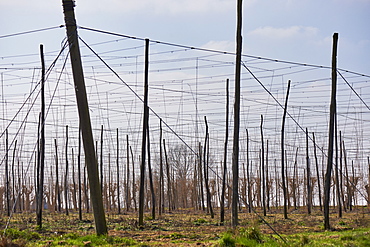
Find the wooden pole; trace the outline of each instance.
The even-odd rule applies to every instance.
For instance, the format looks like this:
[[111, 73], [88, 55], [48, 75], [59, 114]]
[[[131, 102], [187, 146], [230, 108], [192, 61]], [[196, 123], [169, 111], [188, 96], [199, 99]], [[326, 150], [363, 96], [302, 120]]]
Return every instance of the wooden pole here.
[[100, 181], [101, 189], [102, 193], [104, 191], [103, 188], [104, 180], [102, 179], [104, 179], [103, 175], [104, 177], [103, 170], [103, 125], [101, 125], [101, 129], [100, 146]]
[[170, 173], [170, 169], [168, 159], [167, 152], [166, 143], [165, 139], [163, 139], [163, 143], [165, 159], [166, 166], [167, 184], [167, 189], [168, 205], [168, 209], [170, 213], [171, 211], [172, 202], [171, 191], [171, 184]]
[[339, 151], [338, 144], [337, 125], [337, 119], [335, 114], [335, 124], [334, 128], [335, 134], [334, 132], [335, 138], [335, 161], [335, 180], [337, 199], [338, 213], [338, 217], [341, 218], [342, 218], [342, 208], [341, 199], [340, 186], [340, 182], [338, 162], [339, 157], [338, 156], [338, 149]]
[[69, 208], [68, 195], [68, 160], [68, 125], [66, 125], [66, 136], [65, 153], [65, 169], [64, 186], [65, 204], [65, 209], [66, 215], [69, 215], [68, 206]]
[[149, 113], [148, 108], [148, 67], [149, 63], [148, 59], [149, 53], [149, 41], [147, 38], [145, 41], [145, 59], [144, 92], [144, 115], [143, 120], [142, 145], [141, 160], [140, 177], [139, 200], [139, 225], [141, 226], [143, 225], [144, 215], [144, 196], [145, 176], [145, 172], [146, 150], [146, 143], [147, 135], [146, 131], [148, 124], [148, 117]]
[[130, 147], [131, 160], [132, 166], [132, 186], [133, 184], [132, 189], [132, 197], [134, 204], [135, 211], [137, 211], [136, 193], [136, 189], [135, 174], [135, 165], [133, 152], [131, 146]]
[[204, 148], [203, 162], [204, 166], [203, 165], [204, 175], [204, 181], [206, 190], [207, 208], [208, 209], [209, 209], [211, 216], [211, 218], [214, 218], [214, 215], [211, 200], [211, 196], [209, 186], [208, 167], [208, 156], [206, 151], [208, 146], [207, 143], [209, 139], [208, 125], [206, 116], [204, 116], [205, 123], [206, 127], [206, 132]]
[[148, 166], [149, 178], [149, 182], [151, 194], [151, 203], [152, 215], [152, 219], [155, 219], [156, 217], [156, 200], [154, 188], [153, 181], [152, 170], [150, 156], [150, 147], [149, 128], [149, 123], [147, 123], [147, 142]]
[[45, 134], [44, 130], [45, 124], [45, 95], [44, 91], [45, 77], [45, 64], [44, 57], [43, 46], [41, 43], [40, 47], [41, 65], [42, 65], [41, 76], [42, 76], [41, 83], [41, 105], [40, 128], [40, 144], [39, 142], [40, 147], [39, 174], [38, 173], [39, 179], [38, 184], [39, 188], [38, 188], [37, 217], [37, 226], [41, 228], [42, 226], [42, 214], [43, 196], [44, 174], [44, 168], [45, 146]]
[[368, 155], [367, 159], [368, 163], [368, 186], [367, 190], [368, 192], [367, 205], [369, 211], [370, 209], [370, 158]]
[[79, 210], [78, 208], [79, 214], [79, 220], [82, 221], [82, 193], [81, 176], [81, 130], [79, 127], [78, 140], [78, 161], [77, 159], [78, 167], [78, 200]]
[[262, 144], [261, 151], [261, 170], [262, 194], [262, 200], [263, 214], [265, 217], [267, 213], [266, 210], [266, 186], [265, 177], [265, 173], [264, 150], [265, 152], [264, 147], [263, 128], [263, 115], [261, 115], [260, 131], [261, 135], [261, 146]]
[[[126, 161], [127, 165], [126, 170], [126, 186], [125, 184], [126, 190], [125, 196], [126, 204], [126, 211], [129, 211], [131, 206], [130, 189], [130, 154], [129, 141], [129, 137], [130, 136], [126, 135]], [[118, 153], [118, 150], [117, 151]], [[134, 187], [134, 184], [133, 185]]]
[[15, 167], [14, 169], [15, 163], [15, 159], [17, 144], [17, 140], [15, 140], [13, 152], [12, 159], [12, 191], [12, 204], [13, 212], [16, 212], [16, 196], [17, 198], [15, 191], [16, 191], [15, 182], [16, 181], [15, 176]]
[[300, 187], [296, 185], [299, 184], [298, 179], [298, 160], [297, 162], [298, 157], [298, 153], [299, 147], [296, 148], [296, 149], [294, 165], [293, 170], [292, 188], [293, 200], [293, 205], [295, 210], [299, 209], [298, 208], [298, 204], [300, 204], [296, 202], [299, 201], [297, 188], [299, 188]]
[[88, 176], [90, 187], [90, 193], [94, 216], [97, 235], [105, 235], [108, 233], [102, 197], [102, 193], [99, 182], [97, 162], [94, 147], [94, 142], [93, 137], [86, 90], [85, 85], [82, 64], [78, 41], [77, 28], [74, 11], [74, 4], [73, 0], [63, 0], [63, 9], [66, 27], [71, 59], [73, 75], [75, 87], [75, 92], [77, 101], [79, 117], [81, 126], [85, 157], [86, 161]]
[[317, 180], [319, 197], [319, 201], [320, 211], [322, 211], [322, 200], [321, 183], [320, 176], [319, 174], [318, 161], [316, 147], [315, 136], [314, 132], [312, 132], [313, 138], [314, 153], [316, 169]]
[[336, 89], [337, 79], [337, 53], [338, 33], [334, 33], [333, 38], [332, 62], [332, 85], [331, 98], [330, 111], [329, 134], [328, 154], [327, 159], [327, 168], [325, 176], [324, 193], [324, 226], [325, 230], [330, 230], [329, 211], [330, 194], [331, 172], [332, 174], [334, 143], [334, 129], [336, 109], [336, 93], [337, 87]]
[[226, 114], [225, 127], [225, 137], [224, 148], [223, 167], [222, 187], [222, 188], [220, 204], [220, 221], [222, 225], [224, 221], [225, 208], [224, 210], [225, 204], [224, 202], [225, 198], [226, 183], [227, 165], [227, 155], [229, 128], [229, 79], [226, 80], [226, 81], [226, 111], [225, 116]]
[[252, 211], [252, 188], [250, 174], [250, 167], [249, 150], [249, 133], [247, 128], [246, 130], [246, 149], [247, 155], [246, 153], [247, 161], [247, 173], [248, 191], [248, 212], [251, 213]]
[[307, 210], [308, 214], [311, 214], [312, 204], [312, 197], [311, 180], [310, 162], [309, 155], [308, 137], [308, 130], [306, 127], [306, 170], [307, 182]]
[[116, 170], [117, 180], [117, 196], [118, 210], [118, 214], [122, 213], [121, 212], [120, 195], [120, 186], [119, 165], [119, 130], [117, 127], [116, 132], [116, 146], [117, 144], [116, 153], [117, 153], [116, 158], [116, 166], [117, 172]]
[[266, 205], [267, 211], [270, 211], [270, 196], [269, 173], [269, 161], [268, 157], [269, 149], [269, 143], [267, 139], [266, 144], [266, 158], [265, 171], [265, 175], [266, 193]]
[[160, 164], [159, 183], [159, 215], [161, 215], [163, 211], [164, 192], [164, 178], [163, 163], [162, 144], [162, 119], [160, 119], [160, 133], [159, 138], [160, 154], [159, 152], [160, 160]]
[[5, 180], [6, 180], [5, 184], [6, 196], [6, 200], [7, 216], [10, 216], [11, 211], [10, 206], [10, 200], [9, 189], [10, 191], [9, 184], [9, 176], [8, 159], [9, 155], [8, 154], [9, 149], [8, 138], [8, 129], [6, 129], [5, 135], [6, 141], [6, 145], [5, 162]]
[[241, 64], [242, 42], [242, 0], [237, 0], [237, 18], [236, 49], [235, 77], [235, 91], [234, 114], [234, 124], [233, 141], [232, 172], [233, 176], [232, 191], [232, 226], [235, 227], [238, 225], [238, 209], [239, 195], [238, 191], [239, 169], [239, 137], [240, 115], [240, 80]]
[[281, 165], [282, 179], [282, 183], [284, 206], [284, 219], [286, 219], [288, 218], [287, 213], [287, 207], [288, 201], [287, 188], [285, 174], [285, 164], [284, 157], [285, 159], [285, 154], [284, 149], [285, 151], [284, 144], [285, 126], [285, 122], [287, 110], [288, 102], [290, 87], [290, 81], [289, 79], [288, 84], [286, 98], [285, 103], [283, 116], [282, 120], [281, 139]]

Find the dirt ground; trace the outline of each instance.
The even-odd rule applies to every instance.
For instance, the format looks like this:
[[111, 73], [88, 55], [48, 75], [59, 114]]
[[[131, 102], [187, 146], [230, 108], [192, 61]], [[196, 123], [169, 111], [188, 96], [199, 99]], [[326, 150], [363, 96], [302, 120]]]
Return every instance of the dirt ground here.
[[[217, 241], [224, 232], [232, 230], [230, 224], [231, 212], [227, 211], [225, 224], [221, 225], [219, 221], [219, 214], [216, 210], [216, 214], [213, 220], [206, 212], [189, 209], [184, 209], [171, 212], [166, 212], [161, 215], [157, 215], [156, 219], [152, 219], [150, 213], [145, 213], [144, 226], [139, 226], [137, 220], [137, 212], [125, 212], [121, 214], [111, 213], [107, 214], [108, 227], [110, 236], [123, 237], [129, 238], [134, 240], [142, 246], [148, 245], [163, 246], [214, 246]], [[271, 209], [262, 220], [256, 213], [249, 213], [245, 210], [239, 211], [239, 227], [258, 227], [263, 234], [271, 235], [271, 237], [278, 238], [274, 231], [282, 235], [288, 235], [306, 232], [324, 232], [323, 213], [316, 207], [310, 216], [304, 208], [297, 210], [291, 210], [288, 215], [288, 219], [284, 219], [281, 209]], [[43, 228], [39, 231], [42, 236], [58, 236], [72, 232], [81, 235], [95, 234], [93, 218], [92, 214], [83, 214], [83, 221], [78, 220], [78, 214], [72, 212], [67, 217], [64, 213], [44, 212]], [[370, 227], [370, 215], [368, 209], [363, 207], [359, 207], [350, 212], [344, 212], [342, 218], [338, 218], [336, 210], [332, 210], [331, 215], [331, 226], [334, 230], [332, 231]], [[36, 224], [35, 219], [35, 215], [23, 213], [15, 213], [10, 220], [9, 228], [26, 229], [35, 229]], [[0, 219], [0, 229], [4, 229], [9, 218], [3, 214]], [[258, 209], [259, 216], [264, 215]]]

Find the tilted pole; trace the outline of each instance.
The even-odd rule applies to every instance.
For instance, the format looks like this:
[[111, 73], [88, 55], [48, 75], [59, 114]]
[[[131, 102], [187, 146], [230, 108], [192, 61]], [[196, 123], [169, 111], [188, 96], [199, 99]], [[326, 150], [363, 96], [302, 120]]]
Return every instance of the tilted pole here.
[[334, 33], [333, 38], [332, 62], [332, 86], [331, 97], [330, 110], [329, 133], [328, 155], [327, 158], [327, 170], [325, 175], [324, 192], [324, 226], [325, 230], [330, 230], [329, 213], [330, 191], [331, 180], [331, 176], [333, 163], [334, 139], [334, 129], [336, 109], [336, 95], [337, 73], [337, 53], [338, 33]]
[[81, 58], [78, 41], [77, 29], [74, 11], [74, 2], [71, 0], [62, 0], [63, 4], [63, 10], [67, 32], [67, 36], [69, 45], [73, 76], [79, 116], [83, 142], [86, 164], [90, 186], [90, 194], [95, 222], [96, 231], [97, 235], [103, 235], [107, 234], [107, 227], [102, 197], [102, 193], [99, 181], [97, 161], [94, 146], [91, 123], [83, 72]]

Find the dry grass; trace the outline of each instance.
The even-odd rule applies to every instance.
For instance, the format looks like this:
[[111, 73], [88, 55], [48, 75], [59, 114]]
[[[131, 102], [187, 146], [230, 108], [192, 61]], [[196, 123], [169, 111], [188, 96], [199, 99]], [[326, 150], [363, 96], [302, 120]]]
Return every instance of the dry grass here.
[[[137, 212], [127, 212], [119, 215], [112, 213], [107, 215], [109, 237], [113, 239], [119, 239], [127, 245], [135, 243], [140, 246], [150, 245], [159, 246], [214, 246], [221, 238], [223, 233], [231, 230], [230, 222], [226, 221], [224, 225], [219, 224], [218, 213], [214, 219], [204, 212], [186, 209], [169, 213], [165, 213], [154, 220], [150, 218], [150, 214], [146, 214], [145, 223], [142, 227], [137, 224]], [[25, 242], [19, 242], [25, 238], [34, 245], [37, 243], [41, 246], [58, 246], [57, 241], [62, 241], [64, 246], [69, 246], [65, 239], [76, 239], [80, 236], [95, 235], [94, 222], [91, 214], [83, 214], [84, 220], [79, 222], [77, 214], [72, 213], [68, 216], [61, 213], [45, 212], [42, 229], [36, 229], [35, 215], [31, 214], [15, 214], [11, 220], [10, 228], [32, 233], [37, 232], [41, 239], [33, 238], [32, 234], [19, 237], [19, 239], [3, 238], [0, 243], [0, 247], [11, 246], [26, 246]], [[316, 209], [309, 216], [303, 208], [289, 213], [289, 219], [285, 220], [280, 210], [272, 209], [264, 219], [278, 232], [285, 237], [306, 233], [324, 233], [322, 212]], [[342, 218], [338, 218], [334, 209], [331, 215], [331, 225], [334, 232], [370, 227], [370, 216], [366, 208], [360, 207], [351, 212], [344, 213]], [[268, 236], [277, 240], [279, 239], [268, 226], [261, 221], [255, 214], [249, 214], [244, 210], [239, 213], [240, 228], [257, 227], [263, 235]], [[2, 216], [0, 222], [0, 229], [4, 229], [6, 218]], [[91, 240], [87, 239], [80, 241], [91, 245]], [[231, 213], [227, 212], [228, 219]]]

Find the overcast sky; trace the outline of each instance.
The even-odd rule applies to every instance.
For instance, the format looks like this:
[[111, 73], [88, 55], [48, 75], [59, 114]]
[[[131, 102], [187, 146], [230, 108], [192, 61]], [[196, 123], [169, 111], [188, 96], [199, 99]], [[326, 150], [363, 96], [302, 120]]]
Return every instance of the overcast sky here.
[[[245, 0], [243, 7], [244, 12], [243, 21], [243, 53], [253, 55], [283, 60], [324, 65], [330, 65], [332, 37], [334, 32], [339, 32], [338, 67], [347, 69], [369, 75], [370, 39], [370, 0], [260, 0]], [[116, 32], [128, 35], [186, 45], [224, 50], [234, 51], [236, 16], [236, 0], [103, 0], [77, 0], [75, 11], [78, 25]], [[1, 24], [0, 35], [20, 32], [64, 24], [61, 0], [56, 1], [46, 0], [31, 1], [27, 0], [0, 0], [0, 20]], [[42, 33], [25, 35], [20, 38], [6, 38], [0, 39], [0, 56], [25, 54], [37, 52], [39, 43], [44, 43], [46, 50], [58, 50], [65, 33], [64, 28]], [[80, 36], [89, 35], [84, 31], [80, 30]]]

